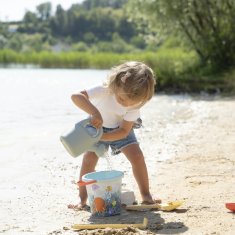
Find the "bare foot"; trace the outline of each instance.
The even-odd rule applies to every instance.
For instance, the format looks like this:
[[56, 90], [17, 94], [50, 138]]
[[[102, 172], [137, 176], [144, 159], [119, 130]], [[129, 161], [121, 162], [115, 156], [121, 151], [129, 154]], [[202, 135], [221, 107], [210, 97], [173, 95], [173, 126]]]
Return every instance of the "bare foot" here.
[[158, 204], [162, 202], [162, 200], [158, 198], [153, 198], [152, 195], [145, 195], [147, 196], [143, 196], [143, 202], [142, 200], [141, 204], [147, 204], [145, 205], [152, 204], [158, 203]]
[[72, 209], [76, 211], [89, 211], [90, 209], [90, 207], [88, 205], [84, 204], [85, 205], [81, 204], [74, 204], [76, 205], [72, 204], [69, 204], [68, 207], [70, 209]]

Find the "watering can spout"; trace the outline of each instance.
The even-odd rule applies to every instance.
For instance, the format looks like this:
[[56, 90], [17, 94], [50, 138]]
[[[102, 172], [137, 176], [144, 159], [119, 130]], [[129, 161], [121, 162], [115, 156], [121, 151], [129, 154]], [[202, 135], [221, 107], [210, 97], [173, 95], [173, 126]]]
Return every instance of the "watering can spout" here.
[[105, 153], [107, 150], [104, 144], [101, 143], [97, 143], [93, 145], [89, 150], [96, 153], [98, 157], [102, 157], [106, 154]]

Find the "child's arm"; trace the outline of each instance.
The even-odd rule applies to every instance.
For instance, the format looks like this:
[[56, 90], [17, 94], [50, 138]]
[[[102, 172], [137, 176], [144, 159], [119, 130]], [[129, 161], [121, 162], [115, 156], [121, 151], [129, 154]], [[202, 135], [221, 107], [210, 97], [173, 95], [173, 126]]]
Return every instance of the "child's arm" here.
[[117, 140], [122, 139], [128, 136], [128, 135], [131, 130], [134, 123], [134, 122], [127, 121], [123, 120], [119, 128], [107, 133], [104, 133], [101, 139], [101, 140], [106, 141], [113, 141]]
[[91, 115], [91, 123], [94, 127], [99, 128], [101, 128], [103, 123], [103, 120], [101, 115], [97, 108], [89, 101], [89, 99], [88, 95], [86, 91], [83, 91], [77, 94], [73, 94], [71, 97], [71, 98], [75, 105], [87, 113]]

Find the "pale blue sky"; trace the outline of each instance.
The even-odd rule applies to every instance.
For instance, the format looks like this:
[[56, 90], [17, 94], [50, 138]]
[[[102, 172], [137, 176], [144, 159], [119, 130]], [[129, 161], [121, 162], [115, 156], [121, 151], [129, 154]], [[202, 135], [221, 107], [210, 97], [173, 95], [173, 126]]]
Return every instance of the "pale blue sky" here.
[[55, 10], [57, 4], [61, 4], [64, 9], [68, 9], [73, 3], [80, 3], [84, 0], [0, 0], [0, 20], [3, 21], [20, 20], [24, 17], [23, 16], [27, 10], [34, 11], [35, 11], [37, 5], [41, 4], [42, 3], [50, 1], [52, 4], [53, 10]]

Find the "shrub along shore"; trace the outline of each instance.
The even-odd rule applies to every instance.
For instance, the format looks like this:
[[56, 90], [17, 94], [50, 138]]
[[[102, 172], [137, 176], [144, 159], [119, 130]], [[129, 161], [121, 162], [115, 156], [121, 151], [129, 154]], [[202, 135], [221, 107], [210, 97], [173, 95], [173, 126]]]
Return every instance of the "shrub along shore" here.
[[209, 66], [201, 66], [197, 55], [192, 51], [185, 51], [180, 48], [162, 49], [157, 52], [144, 52], [123, 54], [105, 53], [73, 52], [63, 52], [57, 53], [48, 51], [19, 53], [13, 50], [5, 49], [0, 51], [0, 63], [4, 66], [11, 64], [19, 64], [24, 65], [31, 64], [39, 66], [42, 68], [73, 68], [110, 69], [111, 67], [128, 60], [135, 60], [144, 62], [152, 67], [157, 77], [158, 91], [177, 93], [182, 93], [186, 92], [193, 93], [198, 93], [202, 91], [210, 93], [235, 94], [235, 71], [234, 69], [224, 72], [216, 72]]

